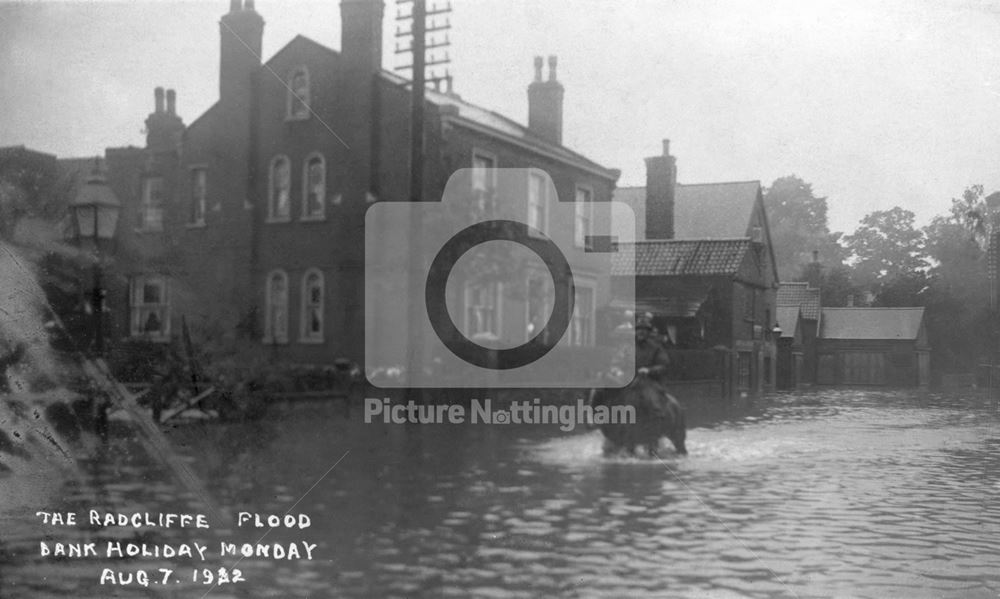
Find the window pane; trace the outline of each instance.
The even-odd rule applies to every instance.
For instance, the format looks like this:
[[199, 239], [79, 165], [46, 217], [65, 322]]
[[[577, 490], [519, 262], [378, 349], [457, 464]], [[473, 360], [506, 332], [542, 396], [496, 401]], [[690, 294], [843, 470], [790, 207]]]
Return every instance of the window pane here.
[[309, 93], [308, 74], [303, 70], [297, 70], [293, 75], [290, 83], [289, 100], [289, 115], [295, 117], [304, 117], [309, 115]]
[[158, 283], [148, 282], [143, 285], [142, 295], [144, 304], [157, 304], [161, 303], [161, 288]]
[[289, 213], [289, 202], [290, 168], [289, 163], [287, 159], [279, 159], [274, 164], [272, 171], [272, 185], [271, 212], [271, 217], [286, 217]]
[[204, 218], [206, 191], [206, 173], [204, 169], [196, 169], [192, 171], [191, 208], [190, 219], [192, 223], [200, 223]]
[[325, 168], [323, 160], [317, 156], [309, 160], [307, 168], [306, 201], [305, 212], [307, 216], [320, 216], [323, 212], [323, 203], [325, 195]]

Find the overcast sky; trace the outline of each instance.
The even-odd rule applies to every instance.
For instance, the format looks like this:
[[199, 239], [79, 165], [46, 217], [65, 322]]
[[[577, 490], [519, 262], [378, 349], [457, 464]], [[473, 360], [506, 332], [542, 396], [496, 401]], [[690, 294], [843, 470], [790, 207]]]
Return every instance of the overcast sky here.
[[[766, 185], [782, 175], [797, 174], [829, 198], [832, 229], [851, 231], [866, 212], [899, 205], [915, 211], [921, 224], [940, 212], [968, 185], [982, 182], [989, 192], [1000, 189], [1000, 7], [984, 2], [838, 0], [834, 2], [714, 2], [703, 0], [453, 0], [451, 66], [457, 92], [467, 99], [524, 123], [533, 55], [559, 55], [559, 76], [565, 87], [564, 143], [603, 164], [623, 170], [620, 185], [644, 184], [643, 157], [660, 152], [660, 139], [670, 137], [683, 183], [757, 179]], [[217, 99], [219, 18], [228, 8], [228, 0], [185, 2], [148, 0], [135, 2], [14, 3], [0, 5], [0, 145], [21, 144], [62, 156], [92, 156], [108, 146], [141, 145], [143, 121], [152, 108], [155, 85], [176, 88], [180, 115], [190, 123]], [[340, 46], [339, 1], [256, 0], [265, 22], [264, 53], [266, 59], [299, 33], [336, 49]], [[400, 64], [392, 53], [395, 1], [387, 2], [385, 68]]]

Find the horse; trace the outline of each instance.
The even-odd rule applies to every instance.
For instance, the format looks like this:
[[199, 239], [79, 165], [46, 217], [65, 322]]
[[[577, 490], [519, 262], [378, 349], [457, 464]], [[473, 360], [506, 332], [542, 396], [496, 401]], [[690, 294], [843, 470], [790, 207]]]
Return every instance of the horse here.
[[686, 429], [684, 410], [675, 397], [668, 393], [661, 384], [647, 376], [637, 376], [630, 384], [621, 389], [605, 388], [592, 390], [589, 403], [592, 408], [603, 406], [610, 408], [617, 406], [632, 407], [635, 412], [635, 422], [606, 422], [598, 425], [605, 438], [604, 455], [612, 455], [624, 449], [630, 455], [635, 455], [637, 446], [644, 446], [650, 457], [656, 457], [660, 438], [665, 436], [670, 439], [678, 455], [687, 455], [685, 443]]

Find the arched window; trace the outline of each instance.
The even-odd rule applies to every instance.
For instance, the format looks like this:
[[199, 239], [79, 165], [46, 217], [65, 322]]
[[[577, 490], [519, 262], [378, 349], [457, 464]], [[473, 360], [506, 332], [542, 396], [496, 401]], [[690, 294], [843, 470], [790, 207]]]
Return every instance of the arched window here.
[[271, 162], [268, 207], [268, 220], [277, 221], [284, 221], [290, 219], [290, 162], [288, 158], [282, 155], [274, 158]]
[[287, 119], [305, 119], [309, 118], [310, 112], [310, 92], [309, 75], [308, 70], [304, 67], [298, 67], [292, 71], [288, 79]]
[[316, 269], [311, 269], [305, 272], [302, 283], [302, 296], [301, 329], [300, 339], [304, 342], [322, 342], [324, 335], [324, 323], [323, 318], [325, 294], [323, 273]]
[[267, 278], [265, 291], [266, 297], [266, 305], [264, 339], [265, 343], [287, 343], [288, 307], [288, 282], [286, 273], [279, 270], [270, 272]]
[[305, 161], [303, 173], [304, 180], [303, 189], [303, 201], [302, 220], [325, 218], [326, 175], [325, 160], [322, 154], [316, 153], [310, 155]]

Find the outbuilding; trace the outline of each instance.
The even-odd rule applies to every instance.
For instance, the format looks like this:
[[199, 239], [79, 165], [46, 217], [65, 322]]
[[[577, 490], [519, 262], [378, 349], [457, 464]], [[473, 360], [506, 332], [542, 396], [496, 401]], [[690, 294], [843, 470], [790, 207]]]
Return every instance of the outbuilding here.
[[827, 385], [928, 386], [930, 378], [930, 351], [924, 319], [924, 307], [886, 308], [851, 307], [847, 308], [823, 308], [818, 343], [818, 361], [817, 384]]

